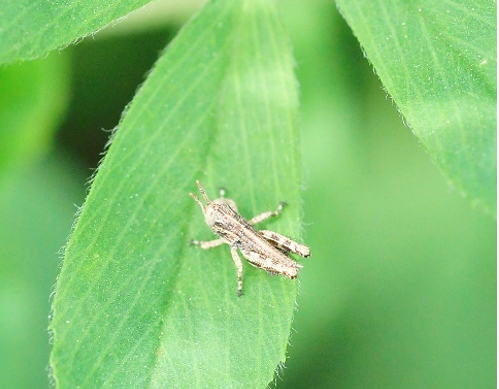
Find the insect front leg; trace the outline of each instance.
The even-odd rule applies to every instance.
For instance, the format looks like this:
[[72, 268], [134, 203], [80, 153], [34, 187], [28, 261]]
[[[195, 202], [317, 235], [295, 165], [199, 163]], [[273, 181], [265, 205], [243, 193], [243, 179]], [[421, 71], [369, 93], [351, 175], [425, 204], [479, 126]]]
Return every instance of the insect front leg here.
[[242, 296], [242, 291], [243, 283], [242, 279], [243, 269], [243, 265], [241, 260], [237, 252], [237, 248], [233, 247], [231, 249], [232, 258], [237, 269], [238, 286], [237, 293], [238, 297]]
[[221, 239], [217, 239], [209, 241], [205, 241], [191, 240], [190, 244], [191, 243], [193, 245], [198, 245], [203, 249], [208, 249], [219, 246], [220, 245], [224, 243], [223, 239], [219, 238]]
[[280, 202], [276, 211], [273, 211], [265, 212], [253, 217], [249, 222], [249, 223], [253, 225], [261, 222], [271, 217], [275, 217], [279, 215], [282, 211], [285, 205], [288, 205], [284, 202]]
[[303, 257], [310, 257], [310, 250], [307, 246], [300, 244], [285, 236], [272, 231], [264, 230], [260, 230], [259, 232], [265, 240], [266, 240], [275, 247], [279, 249], [297, 254]]

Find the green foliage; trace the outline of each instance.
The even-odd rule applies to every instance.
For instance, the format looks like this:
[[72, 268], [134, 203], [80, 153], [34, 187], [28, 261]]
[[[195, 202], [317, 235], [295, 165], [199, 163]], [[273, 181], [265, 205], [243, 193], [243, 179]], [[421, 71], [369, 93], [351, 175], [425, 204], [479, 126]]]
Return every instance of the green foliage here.
[[495, 215], [497, 191], [497, 173], [496, 156], [497, 152], [496, 85], [497, 79], [496, 2], [491, 0], [482, 1], [442, 2], [427, 1], [415, 2], [375, 0], [338, 0], [338, 5], [361, 44], [388, 92], [393, 98], [410, 126], [426, 147], [431, 157], [461, 191]]
[[469, 203], [447, 185], [416, 138], [405, 128], [392, 102], [387, 99], [376, 77], [358, 49], [358, 44], [339, 14], [329, 14], [327, 5], [313, 7], [303, 4], [288, 11], [296, 57], [301, 65], [296, 72], [302, 88], [301, 96], [304, 137], [303, 161], [307, 174], [307, 189], [304, 193], [304, 216], [307, 243], [312, 246], [313, 256], [303, 269], [294, 328], [284, 379], [278, 388], [354, 389], [361, 388], [384, 389], [494, 388], [496, 380], [496, 276], [497, 230], [495, 220], [469, 207]]
[[50, 308], [49, 298], [61, 259], [57, 253], [65, 242], [75, 211], [73, 204], [81, 200], [81, 182], [75, 185], [75, 171], [67, 172], [70, 164], [62, 158], [46, 158], [46, 154], [53, 142], [53, 135], [66, 106], [69, 80], [67, 56], [52, 55], [44, 59], [0, 68], [0, 89], [2, 96], [0, 107], [0, 208], [0, 348], [2, 352], [0, 359], [1, 386], [8, 388], [26, 388], [43, 387], [47, 385], [47, 362], [50, 349], [47, 330], [47, 318]]
[[0, 121], [2, 125], [0, 129], [0, 178], [10, 170], [16, 173], [18, 166], [27, 166], [45, 154], [52, 141], [54, 132], [61, 119], [61, 114], [66, 106], [69, 83], [67, 57], [62, 55], [52, 55], [45, 59], [19, 64], [4, 67], [0, 69], [0, 89], [3, 95], [0, 107]]
[[34, 58], [44, 54], [51, 50], [67, 45], [103, 27], [114, 20], [149, 2], [149, 0], [117, 0], [104, 2], [92, 0], [73, 0], [69, 2], [64, 0], [53, 0], [49, 2], [42, 0], [3, 0], [0, 9], [0, 63], [11, 62]]
[[2, 388], [48, 388], [47, 368], [50, 349], [49, 335], [46, 330], [50, 308], [50, 296], [61, 262], [61, 257], [58, 253], [65, 243], [76, 209], [73, 204], [82, 201], [84, 190], [82, 186], [83, 176], [68, 160], [67, 155], [56, 153], [31, 167], [16, 168], [15, 173], [2, 180], [0, 187], [0, 336], [0, 371]]
[[[474, 210], [446, 184], [418, 142], [422, 142], [437, 165], [466, 196], [494, 213], [496, 188], [495, 37], [494, 4], [364, 1], [337, 1], [358, 40], [329, 3], [309, 1], [281, 2], [277, 12], [268, 0], [213, 0], [188, 24], [157, 62], [125, 113], [106, 156], [97, 173], [66, 250], [54, 300], [51, 327], [55, 341], [50, 362], [56, 387], [267, 387], [277, 365], [289, 357], [279, 388], [484, 388], [495, 383], [496, 291], [496, 227], [494, 221]], [[85, 148], [106, 129], [114, 125], [139, 82], [132, 74], [144, 74], [175, 25], [149, 35], [98, 35], [69, 50], [74, 80], [72, 106], [51, 158], [41, 160], [62, 117], [69, 77], [66, 58], [57, 53], [44, 60], [0, 68], [0, 87], [5, 97], [0, 106], [0, 163], [0, 350], [0, 376], [5, 387], [25, 388], [44, 387], [47, 379], [49, 294], [61, 261], [57, 253], [68, 233], [75, 202], [81, 205], [82, 180], [73, 164], [77, 156], [60, 152], [61, 145]], [[236, 298], [236, 272], [227, 246], [205, 251], [188, 245], [192, 238], [207, 240], [213, 238], [189, 192], [196, 190], [195, 179], [200, 179], [213, 199], [222, 185], [246, 217], [273, 208], [283, 199], [290, 204], [279, 218], [263, 226], [299, 239], [301, 198], [305, 215], [305, 240], [314, 254], [302, 270], [298, 312], [289, 338], [298, 285], [293, 281], [268, 275], [245, 264], [243, 298]], [[91, 33], [147, 1], [123, 1], [114, 3], [7, 0], [0, 8], [0, 63], [37, 57]], [[292, 36], [300, 85], [302, 147], [296, 124], [297, 95], [287, 34]], [[410, 135], [380, 87], [386, 88], [416, 136]], [[300, 148], [304, 153], [306, 191], [300, 194]], [[382, 87], [359, 50], [359, 41], [382, 82]], [[102, 147], [94, 147], [85, 157], [96, 158]], [[282, 13], [288, 29], [283, 29], [278, 20]]]
[[211, 197], [215, 197], [218, 185], [226, 187], [231, 197], [238, 200], [241, 212], [248, 216], [276, 207], [281, 199], [291, 204], [281, 219], [272, 224], [272, 228], [292, 236], [299, 236], [299, 190], [300, 184], [298, 138], [295, 122], [297, 95], [290, 50], [273, 7], [265, 1], [230, 1], [213, 1], [182, 31], [159, 61], [127, 111], [103, 163], [100, 167], [66, 250], [64, 265], [58, 282], [51, 328], [55, 334], [51, 364], [58, 387], [190, 387], [264, 387], [272, 380], [276, 366], [284, 360], [296, 295], [296, 283], [246, 266], [244, 297], [236, 297], [236, 271], [226, 246], [206, 253], [188, 245], [191, 238], [211, 238], [198, 207], [188, 195], [198, 178], [205, 184]]

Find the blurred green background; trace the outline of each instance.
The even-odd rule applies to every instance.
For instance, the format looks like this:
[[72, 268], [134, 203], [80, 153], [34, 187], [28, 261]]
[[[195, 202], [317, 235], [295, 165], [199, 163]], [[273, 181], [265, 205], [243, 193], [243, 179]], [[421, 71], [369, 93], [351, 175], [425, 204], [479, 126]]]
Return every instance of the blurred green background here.
[[[330, 1], [288, 2], [282, 6], [283, 17], [294, 45], [302, 103], [299, 122], [302, 128], [304, 241], [312, 247], [312, 257], [306, 260], [300, 282], [300, 292], [288, 360], [277, 381], [278, 388], [481, 388], [496, 387], [496, 221], [475, 209], [451, 187], [403, 122], [363, 55], [355, 38]], [[110, 132], [159, 54], [197, 5], [170, 7], [165, 13], [149, 11], [41, 60], [0, 68], [0, 89], [6, 98], [0, 106], [0, 213], [0, 388], [48, 388], [48, 373], [50, 296], [61, 264], [61, 249], [68, 237], [77, 207], [83, 203], [87, 182], [101, 157]]]

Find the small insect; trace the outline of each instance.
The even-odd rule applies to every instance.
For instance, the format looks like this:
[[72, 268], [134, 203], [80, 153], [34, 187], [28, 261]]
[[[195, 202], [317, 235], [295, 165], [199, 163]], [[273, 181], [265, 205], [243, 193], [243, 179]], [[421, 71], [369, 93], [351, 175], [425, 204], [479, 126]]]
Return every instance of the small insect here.
[[237, 252], [238, 249], [251, 265], [263, 269], [272, 274], [281, 274], [292, 279], [296, 278], [299, 270], [302, 266], [286, 255], [291, 252], [304, 257], [310, 257], [309, 248], [275, 232], [264, 230], [257, 231], [253, 226], [271, 217], [279, 216], [285, 203], [281, 202], [276, 211], [265, 212], [256, 216], [249, 220], [244, 219], [238, 212], [237, 207], [234, 201], [225, 197], [225, 191], [221, 189], [219, 198], [213, 201], [208, 198], [204, 189], [200, 182], [196, 181], [199, 190], [206, 202], [205, 206], [194, 193], [190, 193], [191, 197], [201, 206], [207, 225], [221, 238], [209, 241], [202, 241], [192, 240], [191, 244], [199, 245], [202, 249], [209, 249], [227, 243], [231, 248], [232, 258], [237, 269], [238, 286], [237, 293], [241, 297], [243, 284], [242, 279], [243, 267], [242, 262]]

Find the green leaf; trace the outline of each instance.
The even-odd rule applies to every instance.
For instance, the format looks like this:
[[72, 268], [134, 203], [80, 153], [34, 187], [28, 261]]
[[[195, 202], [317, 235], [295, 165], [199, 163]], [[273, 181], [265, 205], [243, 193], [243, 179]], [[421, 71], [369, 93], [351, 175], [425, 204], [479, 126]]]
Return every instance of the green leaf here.
[[240, 212], [247, 217], [276, 207], [283, 199], [290, 204], [278, 219], [268, 222], [267, 227], [298, 239], [300, 231], [300, 177], [299, 136], [295, 123], [297, 95], [291, 51], [273, 4], [268, 1], [219, 0], [210, 2], [170, 45], [126, 112], [105, 159], [100, 167], [66, 250], [64, 264], [58, 281], [51, 327], [54, 334], [54, 346], [50, 362], [58, 388], [133, 387], [232, 388], [265, 387], [273, 378], [276, 367], [284, 362], [297, 291], [297, 282], [244, 265], [244, 297], [237, 298], [236, 271], [227, 246], [205, 251], [188, 244], [192, 238], [206, 240], [213, 238], [189, 192], [196, 191], [195, 180], [200, 179], [213, 199], [221, 185], [229, 196], [238, 202]]
[[95, 0], [74, 0], [69, 2], [64, 0], [3, 0], [0, 9], [0, 63], [35, 58], [49, 51], [69, 44], [105, 26], [112, 21], [151, 1], [149, 0], [117, 0], [104, 2]]
[[7, 66], [0, 68], [0, 89], [3, 93], [2, 104], [0, 104], [0, 121], [2, 125], [0, 129], [0, 176], [15, 167], [28, 165], [46, 152], [52, 141], [53, 134], [58, 125], [67, 102], [69, 81], [68, 61], [66, 56], [60, 55], [52, 55], [41, 60]]
[[388, 92], [393, 98], [412, 129], [426, 147], [431, 157], [456, 186], [473, 200], [495, 214], [496, 210], [497, 171], [496, 156], [497, 149], [496, 132], [497, 123], [496, 112], [496, 2], [489, 0], [484, 1], [436, 2], [427, 0], [416, 2], [375, 0], [360, 0], [352, 1], [338, 0], [338, 5], [361, 44]]

